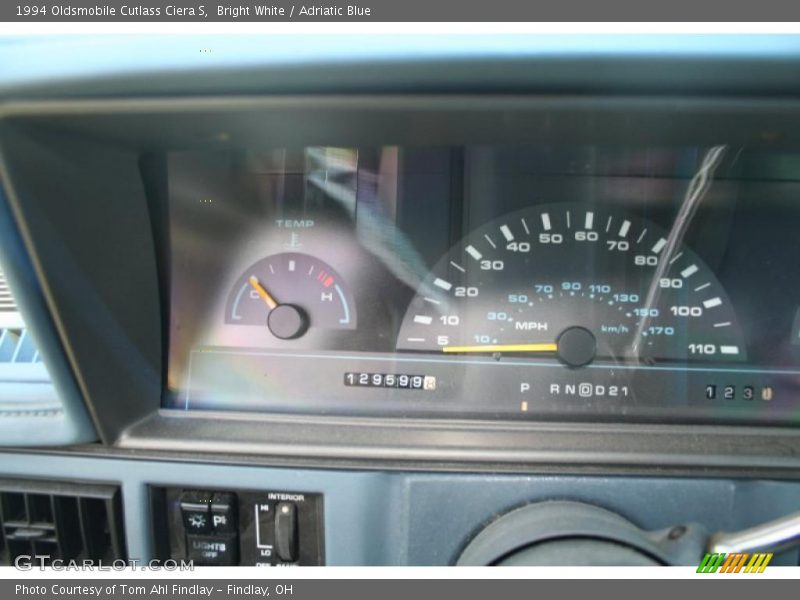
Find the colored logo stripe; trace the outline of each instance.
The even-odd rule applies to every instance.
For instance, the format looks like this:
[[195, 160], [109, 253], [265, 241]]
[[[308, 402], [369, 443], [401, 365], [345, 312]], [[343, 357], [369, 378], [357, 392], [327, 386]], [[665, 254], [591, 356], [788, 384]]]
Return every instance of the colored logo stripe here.
[[773, 553], [756, 553], [751, 555], [747, 553], [736, 553], [732, 554], [720, 553], [706, 553], [696, 572], [701, 573], [737, 573], [741, 572], [748, 573], [763, 573], [773, 556]]
[[773, 553], [758, 553], [753, 555], [744, 572], [747, 573], [763, 573], [773, 556]]

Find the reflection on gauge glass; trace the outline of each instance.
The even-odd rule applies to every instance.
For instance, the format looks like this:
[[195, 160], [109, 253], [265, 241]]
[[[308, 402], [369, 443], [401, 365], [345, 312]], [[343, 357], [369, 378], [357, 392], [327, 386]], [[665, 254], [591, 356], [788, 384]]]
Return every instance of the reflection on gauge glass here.
[[483, 354], [553, 357], [575, 368], [596, 361], [746, 361], [746, 349], [733, 307], [724, 289], [706, 264], [693, 252], [653, 223], [618, 210], [574, 203], [542, 205], [506, 215], [474, 230], [437, 263], [409, 306], [398, 337], [398, 350], [466, 355]]
[[356, 328], [356, 310], [354, 301], [343, 279], [330, 265], [315, 257], [300, 253], [281, 253], [261, 259], [250, 267], [239, 277], [229, 293], [226, 308], [225, 320], [227, 324], [267, 327], [276, 338], [285, 339], [299, 338], [312, 328], [349, 330]]

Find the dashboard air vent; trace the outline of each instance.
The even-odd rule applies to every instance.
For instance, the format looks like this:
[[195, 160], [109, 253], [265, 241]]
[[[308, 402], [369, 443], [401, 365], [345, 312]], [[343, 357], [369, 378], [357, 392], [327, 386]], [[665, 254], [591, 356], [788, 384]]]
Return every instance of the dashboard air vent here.
[[31, 335], [26, 329], [10, 289], [4, 273], [0, 269], [0, 364], [13, 363], [40, 363], [41, 359]]
[[5, 313], [16, 313], [18, 312], [16, 304], [10, 290], [4, 273], [0, 269], [0, 312]]
[[0, 515], [2, 538], [2, 564], [14, 564], [18, 557], [29, 556], [34, 560], [49, 564], [58, 559], [65, 561], [90, 561], [94, 564], [107, 563], [126, 557], [119, 486], [12, 480], [0, 480]]

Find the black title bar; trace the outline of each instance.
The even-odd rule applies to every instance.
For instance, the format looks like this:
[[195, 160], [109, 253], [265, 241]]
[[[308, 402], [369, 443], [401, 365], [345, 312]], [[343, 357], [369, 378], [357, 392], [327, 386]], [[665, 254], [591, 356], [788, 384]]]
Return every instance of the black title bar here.
[[0, 3], [0, 21], [37, 22], [352, 22], [783, 22], [800, 20], [800, 4], [785, 0], [761, 0], [757, 2], [738, 0], [671, 0], [667, 2], [643, 2], [639, 0], [562, 0], [547, 2], [524, 0], [337, 0], [302, 3], [289, 0], [242, 0], [238, 2], [205, 2], [201, 0], [178, 0], [170, 2], [116, 0], [26, 1], [12, 0]]

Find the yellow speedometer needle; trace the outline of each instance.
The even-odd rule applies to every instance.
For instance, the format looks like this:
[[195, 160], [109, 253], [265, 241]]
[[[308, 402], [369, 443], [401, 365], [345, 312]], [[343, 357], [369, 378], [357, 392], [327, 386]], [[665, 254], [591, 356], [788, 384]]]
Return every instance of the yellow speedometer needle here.
[[441, 350], [445, 353], [472, 353], [509, 352], [532, 353], [536, 352], [549, 353], [557, 352], [559, 346], [555, 343], [532, 343], [530, 344], [515, 344], [493, 345], [455, 346], [444, 346]]
[[270, 295], [260, 282], [256, 276], [250, 276], [248, 280], [249, 284], [254, 288], [260, 297], [261, 297], [271, 310], [276, 308], [278, 305], [277, 301]]

